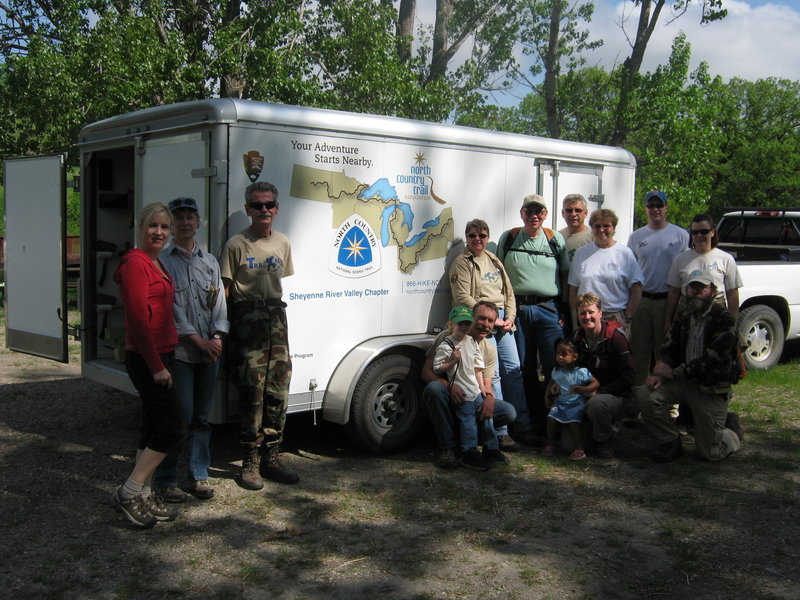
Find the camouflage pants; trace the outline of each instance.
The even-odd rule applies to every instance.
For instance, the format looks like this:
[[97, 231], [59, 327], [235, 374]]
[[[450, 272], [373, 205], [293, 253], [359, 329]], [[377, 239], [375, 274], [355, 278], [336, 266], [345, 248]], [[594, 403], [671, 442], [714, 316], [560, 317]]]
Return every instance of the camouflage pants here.
[[240, 432], [239, 441], [246, 446], [272, 445], [279, 444], [282, 439], [287, 410], [292, 367], [288, 343], [288, 329], [285, 309], [279, 305], [243, 311], [234, 309], [234, 319], [231, 335], [230, 356], [236, 376], [239, 394]]

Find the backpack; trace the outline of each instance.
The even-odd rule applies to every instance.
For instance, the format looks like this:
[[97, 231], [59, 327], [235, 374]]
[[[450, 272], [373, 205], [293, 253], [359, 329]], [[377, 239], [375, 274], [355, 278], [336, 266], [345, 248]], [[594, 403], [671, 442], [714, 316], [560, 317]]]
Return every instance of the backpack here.
[[515, 227], [510, 230], [504, 242], [503, 248], [505, 257], [510, 251], [517, 252], [522, 252], [531, 255], [539, 255], [552, 258], [556, 257], [560, 249], [553, 230], [548, 228], [542, 228], [552, 252], [545, 252], [511, 247], [522, 227]]

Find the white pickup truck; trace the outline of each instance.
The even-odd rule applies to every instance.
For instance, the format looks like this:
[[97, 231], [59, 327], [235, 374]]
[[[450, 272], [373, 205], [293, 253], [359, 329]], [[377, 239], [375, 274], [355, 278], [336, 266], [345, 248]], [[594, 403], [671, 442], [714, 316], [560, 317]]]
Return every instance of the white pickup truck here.
[[719, 247], [734, 256], [744, 285], [740, 290], [739, 336], [747, 346], [744, 354], [748, 369], [769, 369], [779, 361], [785, 340], [800, 339], [800, 208], [756, 208], [750, 207], [727, 212], [717, 225]]

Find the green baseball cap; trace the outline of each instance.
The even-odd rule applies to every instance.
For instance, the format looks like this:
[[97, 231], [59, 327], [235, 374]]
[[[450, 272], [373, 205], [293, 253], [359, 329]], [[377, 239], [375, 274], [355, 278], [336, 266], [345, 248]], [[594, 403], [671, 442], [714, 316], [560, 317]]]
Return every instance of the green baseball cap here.
[[474, 322], [474, 317], [471, 310], [467, 307], [463, 305], [459, 305], [451, 309], [450, 314], [449, 312], [448, 320], [454, 323], [458, 323], [467, 321], [470, 322]]

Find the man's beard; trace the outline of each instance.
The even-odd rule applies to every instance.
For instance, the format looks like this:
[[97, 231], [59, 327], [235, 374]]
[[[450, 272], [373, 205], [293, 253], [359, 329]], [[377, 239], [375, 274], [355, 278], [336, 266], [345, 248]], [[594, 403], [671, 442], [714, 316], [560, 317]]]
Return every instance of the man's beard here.
[[698, 316], [703, 315], [710, 306], [713, 301], [711, 298], [707, 299], [702, 298], [698, 297], [694, 297], [687, 301], [687, 310], [691, 315]]

